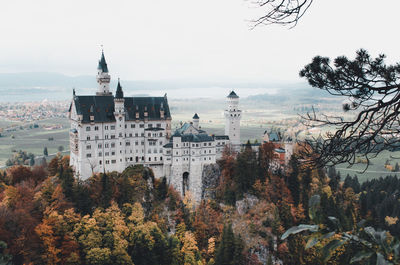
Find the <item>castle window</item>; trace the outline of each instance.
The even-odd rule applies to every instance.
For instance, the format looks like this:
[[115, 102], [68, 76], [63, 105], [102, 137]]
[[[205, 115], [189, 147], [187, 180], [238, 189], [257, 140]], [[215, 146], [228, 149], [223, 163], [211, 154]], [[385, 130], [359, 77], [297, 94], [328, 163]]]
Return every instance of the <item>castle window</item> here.
[[157, 157], [154, 157], [154, 161], [157, 161]]
[[108, 130], [108, 125], [107, 125], [103, 128], [106, 130]]
[[86, 131], [90, 131], [91, 129], [88, 125], [86, 128]]
[[87, 145], [86, 148], [88, 150], [92, 149], [91, 148], [91, 145]]
[[151, 137], [151, 133], [148, 133], [148, 137]]
[[115, 156], [115, 151], [112, 151], [111, 154], [113, 156]]
[[102, 156], [102, 152], [99, 152], [98, 155], [100, 158]]
[[149, 157], [148, 159], [149, 163], [151, 161], [151, 157]]
[[109, 164], [109, 160], [106, 160], [106, 164]]
[[108, 139], [109, 137], [109, 135], [107, 134], [105, 134], [105, 139]]
[[109, 148], [109, 144], [107, 143], [105, 143], [105, 148]]
[[135, 146], [138, 146], [139, 144], [137, 140], [135, 143]]
[[135, 124], [131, 124], [131, 128], [135, 128]]
[[135, 137], [138, 137], [138, 133], [135, 133]]
[[160, 159], [161, 162], [163, 160], [161, 156]]
[[115, 147], [115, 143], [111, 143], [111, 148], [114, 148]]
[[91, 156], [91, 154], [89, 153], [85, 155], [87, 156], [85, 157], [90, 158]]
[[115, 135], [111, 135], [111, 139], [115, 139]]
[[132, 137], [132, 133], [129, 133], [129, 137]]
[[125, 128], [127, 128], [127, 124], [125, 124]]
[[126, 146], [130, 146], [130, 142], [126, 142]]
[[98, 128], [100, 127], [96, 126], [94, 127], [95, 131], [98, 131], [100, 129]]
[[176, 152], [176, 155], [178, 155], [178, 152]]
[[98, 148], [102, 148], [102, 144], [100, 142], [98, 145]]
[[144, 145], [144, 141], [141, 141], [141, 145]]
[[87, 136], [87, 140], [90, 140], [90, 136]]
[[111, 130], [115, 130], [115, 125], [111, 125]]
[[99, 161], [99, 165], [102, 165], [102, 161], [100, 159]]
[[161, 126], [160, 122], [159, 124], [158, 122], [157, 127], [160, 128]]
[[111, 160], [111, 163], [114, 164], [116, 163], [116, 160]]
[[210, 141], [209, 146], [211, 146], [211, 142]]
[[140, 128], [144, 128], [144, 124], [140, 124], [139, 126]]
[[204, 146], [207, 146], [207, 143], [203, 143]]
[[153, 124], [148, 124], [148, 128], [152, 128], [153, 126]]
[[99, 136], [97, 134], [95, 137], [95, 140], [98, 140], [99, 138]]
[[178, 147], [178, 144], [176, 144], [176, 147]]
[[199, 147], [199, 144], [196, 144], [196, 147]]
[[142, 137], [144, 137], [144, 133], [142, 131], [141, 136]]

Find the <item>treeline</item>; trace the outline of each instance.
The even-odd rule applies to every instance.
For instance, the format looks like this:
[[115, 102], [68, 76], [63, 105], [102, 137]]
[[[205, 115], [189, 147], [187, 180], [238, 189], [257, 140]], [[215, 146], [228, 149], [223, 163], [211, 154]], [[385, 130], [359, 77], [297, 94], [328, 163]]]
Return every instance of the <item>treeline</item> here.
[[[164, 179], [155, 179], [151, 169], [140, 166], [129, 167], [122, 173], [95, 174], [85, 181], [74, 178], [72, 170], [69, 166], [69, 157], [56, 156], [48, 165], [29, 167], [20, 165], [12, 167], [0, 173], [0, 261], [11, 264], [172, 264], [221, 265], [296, 264], [347, 264], [357, 251], [357, 247], [348, 242], [333, 253], [329, 261], [325, 262], [322, 256], [322, 247], [318, 244], [305, 250], [309, 234], [297, 234], [282, 241], [281, 235], [293, 226], [314, 221], [309, 217], [313, 215], [308, 206], [313, 195], [319, 194], [320, 198], [318, 223], [331, 226], [331, 217], [335, 216], [345, 232], [352, 229], [364, 218], [375, 227], [389, 228], [393, 235], [398, 234], [398, 200], [399, 180], [395, 177], [373, 180], [360, 185], [357, 178], [348, 176], [343, 181], [333, 168], [325, 170], [304, 167], [295, 154], [284, 172], [276, 166], [272, 144], [262, 144], [257, 155], [249, 145], [237, 155], [227, 150], [219, 162], [221, 173], [215, 199], [203, 201], [196, 206], [188, 192], [183, 199]], [[328, 244], [333, 238], [325, 238]]]

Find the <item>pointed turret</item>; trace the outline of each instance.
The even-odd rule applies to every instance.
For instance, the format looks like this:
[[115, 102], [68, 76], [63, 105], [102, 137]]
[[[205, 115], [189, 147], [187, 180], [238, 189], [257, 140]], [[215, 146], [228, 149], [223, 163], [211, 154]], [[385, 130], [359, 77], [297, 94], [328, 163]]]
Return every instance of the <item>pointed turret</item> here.
[[118, 83], [117, 87], [116, 94], [115, 98], [122, 99], [124, 97], [121, 85], [120, 86], [120, 81], [118, 78]]
[[198, 131], [199, 129], [199, 117], [197, 113], [195, 113], [195, 114], [192, 119], [193, 119], [193, 123], [194, 129], [195, 127]]
[[96, 95], [99, 96], [111, 96], [112, 94], [109, 90], [110, 79], [110, 75], [108, 73], [108, 67], [105, 58], [103, 49], [102, 51], [101, 60], [100, 58], [97, 70], [97, 81], [99, 86]]
[[108, 73], [108, 69], [104, 54], [104, 52], [102, 49], [102, 55], [100, 61], [99, 59], [98, 70], [100, 70], [105, 73]]

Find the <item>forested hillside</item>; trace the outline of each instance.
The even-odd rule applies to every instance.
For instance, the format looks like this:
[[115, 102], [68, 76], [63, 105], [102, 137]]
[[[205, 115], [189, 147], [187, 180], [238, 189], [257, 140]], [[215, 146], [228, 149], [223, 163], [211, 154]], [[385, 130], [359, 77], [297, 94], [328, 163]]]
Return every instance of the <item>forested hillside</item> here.
[[[219, 163], [221, 170], [218, 187], [213, 191], [214, 196], [195, 205], [189, 194], [183, 198], [163, 179], [155, 179], [151, 170], [141, 166], [129, 167], [122, 173], [97, 174], [85, 181], [76, 180], [68, 163], [69, 156], [57, 156], [46, 166], [15, 166], [1, 172], [0, 191], [0, 263], [9, 264], [194, 264], [325, 264], [349, 264], [351, 259], [364, 247], [351, 240], [331, 249], [326, 258], [326, 245], [335, 243], [342, 231], [353, 231], [364, 218], [367, 226], [390, 231], [385, 233], [386, 240], [394, 240], [399, 234], [399, 224], [400, 206], [398, 198], [400, 183], [399, 178], [391, 176], [374, 180], [360, 184], [356, 178], [349, 176], [342, 182], [332, 167], [328, 170], [305, 168], [294, 155], [285, 173], [278, 171], [272, 172], [273, 146], [265, 144], [260, 147], [258, 156], [248, 147], [236, 156], [227, 149]], [[304, 223], [318, 225], [320, 229], [328, 229], [333, 215], [340, 224], [342, 230], [334, 232], [312, 245], [308, 243], [315, 233], [311, 232], [296, 233], [283, 239], [282, 235], [291, 228]], [[314, 218], [315, 209], [311, 206], [316, 195], [320, 198], [317, 208], [318, 219]], [[388, 250], [384, 260], [395, 260]], [[361, 259], [353, 264], [367, 264]], [[375, 265], [379, 255], [371, 258]]]

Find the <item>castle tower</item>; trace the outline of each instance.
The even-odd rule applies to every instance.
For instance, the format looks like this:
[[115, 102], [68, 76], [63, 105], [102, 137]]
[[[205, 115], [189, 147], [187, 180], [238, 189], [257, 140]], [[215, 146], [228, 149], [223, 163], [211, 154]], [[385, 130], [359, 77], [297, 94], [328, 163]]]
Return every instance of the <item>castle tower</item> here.
[[239, 102], [239, 98], [235, 92], [231, 90], [231, 92], [227, 97], [228, 108], [226, 109], [224, 113], [225, 119], [225, 135], [229, 136], [230, 142], [231, 146], [232, 144], [233, 149], [239, 151], [240, 149], [240, 126], [241, 114], [241, 110], [238, 109]]
[[104, 56], [104, 52], [102, 50], [102, 55], [98, 65], [97, 82], [99, 86], [97, 93], [96, 91], [96, 96], [111, 96], [112, 94], [109, 89], [110, 81], [110, 76], [108, 73], [108, 69], [106, 61]]
[[124, 103], [125, 101], [121, 85], [120, 84], [120, 80], [118, 80], [117, 88], [114, 100], [115, 110], [114, 114], [116, 122], [115, 131], [116, 129], [116, 139], [119, 139], [116, 143], [116, 154], [118, 169], [121, 173], [126, 167], [125, 152], [125, 110]]
[[197, 129], [198, 131], [199, 129], [199, 117], [197, 113], [195, 113], [195, 114], [192, 119], [193, 119], [193, 127]]

